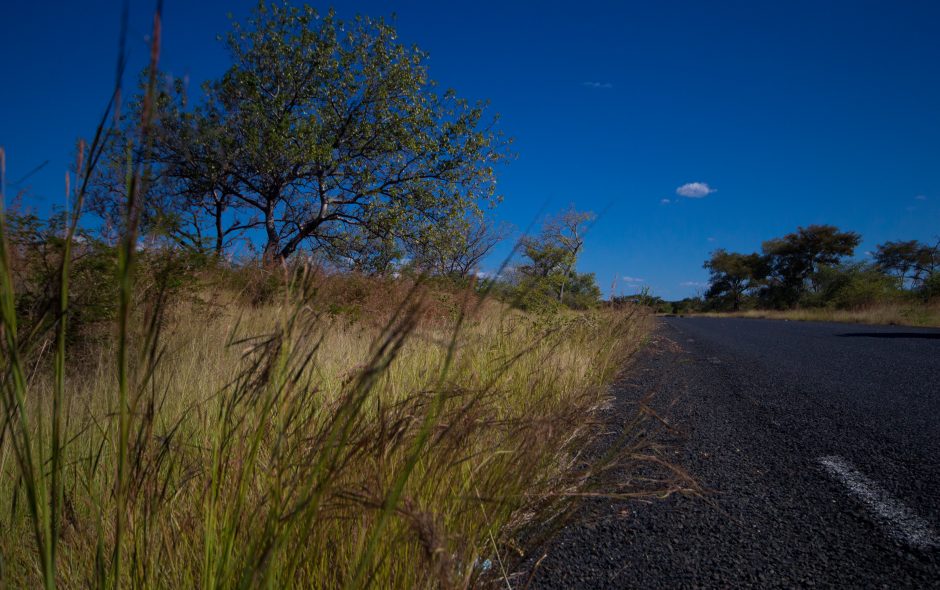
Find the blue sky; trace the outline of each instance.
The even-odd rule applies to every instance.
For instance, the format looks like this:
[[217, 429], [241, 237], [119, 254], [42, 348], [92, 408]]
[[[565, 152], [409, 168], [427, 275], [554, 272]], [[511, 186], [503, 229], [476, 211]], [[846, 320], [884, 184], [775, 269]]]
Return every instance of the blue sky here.
[[[396, 14], [401, 39], [430, 51], [430, 75], [467, 98], [489, 98], [518, 157], [500, 170], [501, 218], [524, 228], [539, 209], [558, 210], [571, 203], [582, 209], [605, 211], [589, 237], [580, 268], [595, 273], [605, 292], [630, 293], [642, 284], [668, 299], [694, 293], [707, 278], [701, 262], [717, 247], [752, 252], [764, 240], [812, 223], [832, 223], [865, 236], [858, 256], [886, 239], [932, 239], [940, 230], [940, 2], [799, 1], [683, 2], [478, 2], [461, 4], [428, 0], [406, 2], [342, 2], [335, 4], [340, 16]], [[30, 203], [41, 209], [62, 201], [63, 180], [76, 138], [90, 135], [114, 74], [120, 2], [99, 0], [84, 2], [17, 2], [4, 6], [0, 20], [3, 90], [0, 94], [0, 143], [7, 151], [7, 178], [12, 183], [46, 160], [50, 163], [8, 194], [28, 186]], [[254, 3], [165, 0], [163, 69], [196, 82], [224, 72], [228, 57], [215, 35], [228, 30], [227, 12], [243, 17]], [[133, 73], [145, 57], [151, 3], [134, 1], [129, 36]], [[677, 194], [680, 186], [701, 182], [714, 192], [696, 198]], [[682, 192], [699, 195], [706, 189], [696, 186]]]

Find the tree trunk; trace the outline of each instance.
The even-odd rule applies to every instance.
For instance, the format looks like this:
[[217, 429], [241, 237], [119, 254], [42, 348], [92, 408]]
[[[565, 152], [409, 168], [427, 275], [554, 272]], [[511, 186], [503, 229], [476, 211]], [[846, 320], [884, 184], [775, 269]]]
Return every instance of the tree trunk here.
[[222, 217], [224, 210], [224, 208], [221, 203], [217, 201], [215, 208], [215, 228], [216, 232], [215, 249], [215, 254], [217, 258], [221, 258], [224, 242], [224, 235]]
[[264, 266], [270, 266], [281, 263], [284, 258], [281, 253], [279, 236], [277, 232], [274, 220], [274, 216], [273, 201], [269, 199], [270, 205], [264, 210], [265, 218], [265, 228], [267, 239], [262, 256], [262, 262]]

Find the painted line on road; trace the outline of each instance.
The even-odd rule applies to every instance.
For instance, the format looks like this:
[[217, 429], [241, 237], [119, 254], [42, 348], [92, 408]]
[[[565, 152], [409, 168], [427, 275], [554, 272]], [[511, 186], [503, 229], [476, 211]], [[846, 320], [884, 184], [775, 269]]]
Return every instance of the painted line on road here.
[[846, 486], [852, 494], [861, 500], [886, 525], [893, 536], [913, 546], [920, 547], [940, 547], [940, 539], [927, 522], [915, 514], [901, 502], [891, 497], [889, 493], [856, 469], [846, 460], [837, 456], [827, 456], [817, 459], [827, 472]]

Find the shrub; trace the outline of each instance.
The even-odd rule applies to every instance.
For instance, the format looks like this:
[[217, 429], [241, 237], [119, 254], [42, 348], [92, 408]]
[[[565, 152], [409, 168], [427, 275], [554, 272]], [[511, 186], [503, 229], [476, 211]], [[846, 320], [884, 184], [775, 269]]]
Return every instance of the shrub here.
[[924, 280], [917, 293], [926, 301], [934, 301], [940, 298], [940, 272], [933, 274]]
[[[10, 247], [10, 268], [16, 289], [15, 308], [21, 323], [19, 328], [26, 333], [41, 331], [55, 322], [60, 269], [64, 248], [64, 216], [60, 214], [44, 219], [34, 214], [15, 211], [6, 212], [8, 227], [7, 235]], [[114, 280], [116, 269], [116, 251], [87, 232], [78, 232], [72, 247], [72, 269], [68, 296], [70, 311], [66, 333], [71, 343], [84, 336], [100, 322], [112, 320], [116, 309]]]
[[839, 309], [856, 309], [878, 304], [896, 301], [902, 294], [898, 280], [880, 272], [872, 266], [861, 263], [838, 266], [823, 266], [815, 276], [816, 291], [806, 295], [800, 300], [805, 307], [833, 307]]

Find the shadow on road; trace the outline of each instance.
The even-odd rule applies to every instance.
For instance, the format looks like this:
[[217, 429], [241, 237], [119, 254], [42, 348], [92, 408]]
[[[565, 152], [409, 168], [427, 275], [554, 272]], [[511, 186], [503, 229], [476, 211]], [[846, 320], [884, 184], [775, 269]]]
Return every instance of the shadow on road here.
[[924, 332], [854, 332], [852, 333], [845, 333], [837, 335], [840, 337], [866, 337], [875, 338], [898, 339], [935, 339], [940, 340], [940, 333]]

